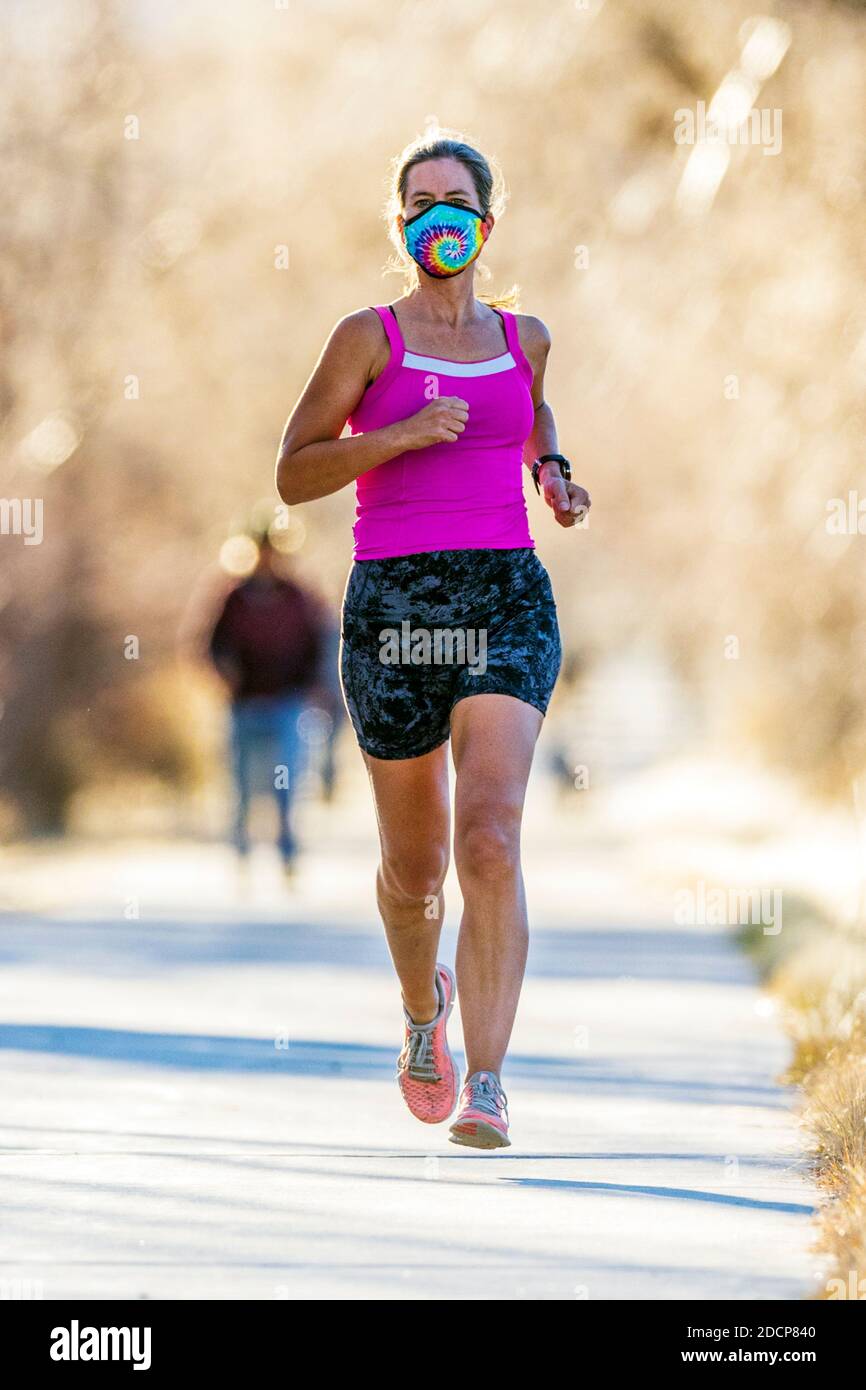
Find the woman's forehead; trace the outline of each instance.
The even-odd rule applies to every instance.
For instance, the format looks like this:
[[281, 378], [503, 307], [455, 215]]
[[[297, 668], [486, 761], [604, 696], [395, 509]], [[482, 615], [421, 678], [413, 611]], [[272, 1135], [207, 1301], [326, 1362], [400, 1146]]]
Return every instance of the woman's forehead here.
[[422, 192], [437, 193], [448, 196], [458, 193], [470, 194], [474, 193], [474, 187], [470, 173], [460, 161], [450, 157], [420, 162], [411, 168], [408, 176], [406, 193], [407, 199]]

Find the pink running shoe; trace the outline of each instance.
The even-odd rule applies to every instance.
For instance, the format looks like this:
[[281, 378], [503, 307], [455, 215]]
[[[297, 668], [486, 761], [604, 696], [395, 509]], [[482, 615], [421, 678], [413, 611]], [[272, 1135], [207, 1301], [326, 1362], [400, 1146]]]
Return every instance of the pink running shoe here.
[[447, 1042], [446, 1027], [454, 1003], [456, 988], [453, 973], [446, 967], [437, 963], [435, 980], [439, 1001], [439, 1010], [435, 1018], [426, 1024], [415, 1023], [404, 1010], [405, 1026], [405, 1042], [397, 1064], [397, 1077], [403, 1097], [412, 1114], [424, 1123], [433, 1124], [444, 1122], [452, 1113], [456, 1105], [459, 1079], [458, 1072]]
[[509, 1146], [507, 1100], [495, 1072], [479, 1071], [468, 1078], [461, 1093], [459, 1111], [450, 1131], [450, 1142], [457, 1144], [483, 1149], [491, 1149]]

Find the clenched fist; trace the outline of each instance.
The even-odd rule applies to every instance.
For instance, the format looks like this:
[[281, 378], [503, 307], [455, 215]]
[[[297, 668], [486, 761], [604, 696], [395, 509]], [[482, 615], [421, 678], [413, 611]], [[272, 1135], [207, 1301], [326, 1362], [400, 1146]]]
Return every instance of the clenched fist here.
[[558, 525], [567, 528], [582, 523], [588, 513], [591, 503], [590, 495], [581, 485], [563, 479], [556, 464], [544, 464], [540, 470], [541, 489], [546, 503], [552, 510]]
[[454, 442], [464, 430], [469, 412], [468, 402], [458, 397], [441, 397], [432, 401], [418, 412], [401, 423], [401, 439], [405, 439], [404, 448], [410, 450], [418, 449], [445, 442]]

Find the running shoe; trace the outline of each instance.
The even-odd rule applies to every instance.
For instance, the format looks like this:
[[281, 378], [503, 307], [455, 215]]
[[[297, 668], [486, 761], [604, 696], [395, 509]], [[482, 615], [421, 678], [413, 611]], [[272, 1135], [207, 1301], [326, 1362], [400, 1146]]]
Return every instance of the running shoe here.
[[483, 1149], [491, 1149], [509, 1146], [507, 1100], [495, 1072], [479, 1071], [470, 1076], [463, 1087], [457, 1116], [450, 1130], [450, 1142], [461, 1145]]
[[424, 1123], [435, 1124], [445, 1122], [453, 1112], [457, 1101], [459, 1077], [447, 1040], [446, 1031], [448, 1019], [454, 1004], [456, 989], [453, 973], [446, 967], [437, 963], [435, 979], [440, 1009], [434, 1019], [424, 1024], [415, 1023], [404, 1010], [405, 1040], [397, 1065], [397, 1077], [403, 1097], [412, 1114]]

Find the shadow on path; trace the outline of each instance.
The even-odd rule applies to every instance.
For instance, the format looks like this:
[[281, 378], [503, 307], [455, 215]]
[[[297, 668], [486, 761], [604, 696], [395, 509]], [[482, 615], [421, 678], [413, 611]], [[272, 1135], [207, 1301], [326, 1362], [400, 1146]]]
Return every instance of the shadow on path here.
[[525, 1187], [558, 1189], [585, 1192], [602, 1192], [703, 1202], [812, 1216], [815, 1210], [813, 1206], [807, 1204], [756, 1199], [729, 1193], [722, 1193], [676, 1188], [561, 1179], [529, 1178], [506, 1178], [509, 1184]]
[[[321, 1040], [290, 1039], [288, 1047], [278, 1048], [272, 1039], [144, 1032], [59, 1025], [0, 1025], [0, 1053], [7, 1051], [158, 1067], [217, 1072], [282, 1073], [288, 1076], [384, 1081], [394, 1078], [396, 1048]], [[743, 1079], [707, 1077], [702, 1066], [697, 1076], [671, 1074], [672, 1059], [642, 1052], [640, 1069], [597, 1058], [580, 1060], [551, 1056], [509, 1055], [508, 1077], [547, 1089], [581, 1088], [596, 1093], [605, 1090], [622, 1096], [667, 1097], [689, 1102], [778, 1107], [784, 1104], [777, 1086]]]
[[[267, 964], [335, 969], [391, 969], [382, 929], [372, 921], [355, 929], [318, 923], [221, 920], [214, 916], [198, 921], [189, 919], [103, 920], [99, 922], [0, 912], [0, 961], [7, 966], [50, 965], [51, 969], [105, 976], [160, 976], [174, 969]], [[704, 927], [677, 930], [662, 922], [635, 929], [630, 926], [557, 930], [532, 927], [527, 975], [531, 978], [670, 981], [740, 985], [752, 978], [749, 966], [734, 948], [728, 932]], [[446, 928], [445, 941], [455, 932]]]

